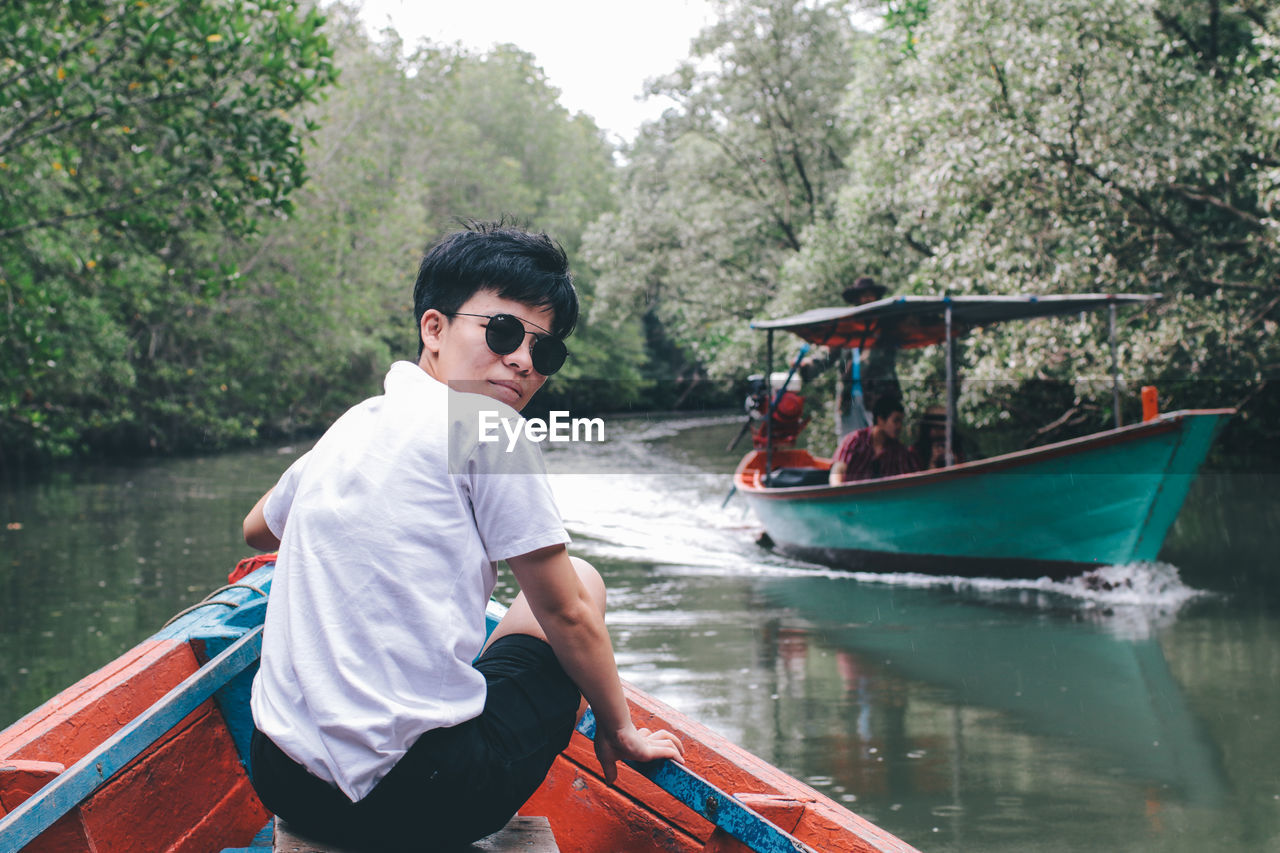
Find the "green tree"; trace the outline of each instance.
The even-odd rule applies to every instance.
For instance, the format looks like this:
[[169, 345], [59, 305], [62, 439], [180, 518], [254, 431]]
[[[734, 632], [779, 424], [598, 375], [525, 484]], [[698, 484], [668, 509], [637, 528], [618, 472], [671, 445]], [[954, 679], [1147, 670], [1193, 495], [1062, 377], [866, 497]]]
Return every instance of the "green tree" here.
[[494, 219], [505, 216], [549, 232], [567, 248], [583, 305], [582, 320], [571, 342], [571, 360], [537, 398], [541, 406], [571, 404], [580, 409], [626, 406], [638, 394], [643, 343], [635, 318], [611, 316], [597, 309], [595, 273], [581, 252], [585, 227], [614, 206], [613, 188], [616, 175], [612, 147], [589, 116], [569, 114], [531, 55], [511, 45], [500, 45], [480, 57], [453, 46], [425, 45], [410, 59], [413, 81], [419, 81], [418, 100], [435, 104], [434, 117], [419, 131], [420, 147], [415, 169], [422, 177], [429, 238], [433, 239], [457, 226], [458, 219]]
[[[1153, 0], [950, 0], [930, 3], [925, 20], [913, 22], [914, 52], [902, 53], [899, 31], [886, 31], [879, 57], [855, 87], [845, 110], [858, 135], [836, 215], [790, 272], [789, 289], [799, 292], [814, 270], [850, 267], [874, 269], [904, 291], [965, 293], [1125, 291], [1162, 292], [1166, 298], [1155, 310], [1126, 318], [1124, 364], [1131, 386], [1154, 381], [1168, 406], [1247, 404], [1246, 418], [1274, 423], [1266, 390], [1280, 360], [1276, 322], [1280, 305], [1279, 124], [1280, 14], [1271, 4], [1209, 0], [1176, 3]], [[1024, 413], [1027, 427], [1061, 419], [1086, 430], [1109, 418], [1105, 324], [1060, 323], [1014, 325], [975, 336], [970, 349], [968, 416], [981, 424]], [[1035, 389], [1049, 379], [1070, 390], [1050, 409]]]
[[6, 315], [0, 331], [0, 444], [13, 453], [66, 454], [94, 433], [107, 442], [144, 416], [139, 405], [185, 410], [184, 402], [157, 399], [157, 387], [140, 379], [157, 375], [158, 357], [176, 328], [199, 319], [233, 280], [208, 259], [221, 234], [251, 231], [263, 218], [290, 211], [290, 195], [303, 182], [303, 125], [293, 118], [295, 108], [316, 98], [334, 75], [319, 15], [289, 0], [225, 0], [138, 2], [24, 0], [0, 6], [0, 279]]
[[[308, 160], [309, 183], [298, 193], [295, 213], [221, 254], [239, 273], [240, 289], [229, 309], [251, 328], [271, 328], [270, 339], [232, 336], [236, 349], [219, 358], [235, 365], [236, 399], [261, 434], [278, 435], [323, 428], [347, 406], [376, 391], [390, 359], [417, 357], [411, 297], [418, 262], [425, 247], [464, 220], [507, 217], [549, 231], [575, 256], [584, 226], [612, 204], [613, 152], [589, 118], [569, 115], [531, 55], [509, 45], [478, 54], [456, 45], [422, 44], [408, 52], [394, 30], [368, 36], [352, 8], [333, 5], [325, 29], [344, 75], [325, 101], [306, 113], [318, 127]], [[601, 405], [633, 389], [641, 352], [638, 338], [586, 321], [571, 342], [572, 359], [538, 399], [563, 401], [571, 391], [576, 406]], [[589, 305], [592, 293], [590, 272], [574, 257], [580, 291]], [[598, 387], [583, 386], [583, 377], [610, 379]]]
[[628, 153], [618, 211], [597, 221], [587, 238], [587, 254], [600, 271], [601, 300], [611, 311], [649, 314], [655, 344], [669, 338], [682, 348], [686, 358], [722, 374], [740, 374], [746, 355], [745, 321], [776, 297], [782, 266], [805, 245], [807, 229], [832, 216], [835, 194], [843, 179], [849, 131], [836, 121], [838, 107], [853, 76], [858, 38], [850, 22], [848, 4], [841, 2], [798, 3], [791, 0], [719, 2], [720, 20], [695, 39], [692, 58], [672, 74], [651, 84], [651, 93], [671, 98], [677, 104], [657, 122], [646, 126]]
[[[44, 18], [32, 3], [24, 14], [49, 24], [14, 37], [14, 45], [55, 45], [21, 65], [46, 85], [76, 80], [57, 115], [24, 98], [7, 98], [0, 133], [51, 122], [40, 142], [8, 149], [0, 169], [23, 178], [0, 189], [8, 236], [0, 240], [0, 276], [7, 300], [0, 406], [0, 434], [6, 454], [60, 455], [81, 451], [203, 448], [321, 429], [351, 403], [374, 391], [391, 357], [415, 357], [410, 290], [423, 247], [462, 220], [507, 217], [549, 230], [577, 256], [584, 226], [612, 204], [613, 152], [589, 117], [569, 115], [531, 56], [507, 45], [481, 55], [453, 46], [423, 44], [409, 54], [393, 30], [368, 36], [351, 6], [328, 5], [325, 22], [286, 3], [209, 2], [192, 4], [72, 4]], [[593, 406], [634, 389], [643, 345], [636, 332], [587, 321], [580, 328], [564, 377], [608, 377], [610, 383], [575, 395]], [[109, 58], [90, 68], [95, 91], [63, 57], [80, 52]], [[575, 257], [585, 302], [592, 301], [592, 272]], [[51, 169], [64, 183], [48, 184]]]

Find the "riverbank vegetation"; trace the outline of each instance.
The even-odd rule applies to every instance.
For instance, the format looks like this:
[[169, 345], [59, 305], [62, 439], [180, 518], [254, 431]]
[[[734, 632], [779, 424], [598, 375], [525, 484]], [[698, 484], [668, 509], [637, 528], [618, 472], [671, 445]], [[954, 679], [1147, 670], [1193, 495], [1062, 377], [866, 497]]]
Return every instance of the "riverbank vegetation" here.
[[[761, 2], [727, 8], [723, 22], [699, 40], [689, 64], [655, 85], [684, 106], [643, 131], [621, 180], [620, 207], [588, 231], [587, 255], [601, 267], [601, 300], [655, 313], [678, 341], [686, 342], [714, 375], [734, 376], [762, 345], [747, 321], [840, 302], [840, 289], [858, 275], [873, 275], [894, 294], [1105, 292], [1162, 293], [1165, 299], [1150, 311], [1122, 313], [1119, 333], [1128, 421], [1137, 417], [1139, 386], [1158, 385], [1163, 407], [1242, 406], [1234, 441], [1264, 442], [1280, 433], [1280, 334], [1280, 8], [1260, 2], [1125, 0], [895, 0], [868, 5], [884, 15], [875, 35], [851, 29], [845, 3]], [[1091, 321], [1011, 324], [968, 337], [962, 419], [974, 427], [1013, 422], [1044, 440], [1104, 426], [1111, 411], [1106, 315]], [[911, 411], [937, 402], [943, 355], [922, 350], [899, 366]]]
[[[1122, 364], [1134, 411], [1138, 384], [1160, 385], [1164, 407], [1243, 405], [1237, 440], [1260, 443], [1278, 434], [1280, 342], [1280, 10], [1257, 0], [932, 0], [865, 3], [726, 0], [683, 64], [650, 84], [676, 105], [617, 151], [588, 116], [569, 114], [531, 55], [509, 45], [478, 54], [455, 45], [406, 45], [391, 31], [369, 34], [349, 7], [284, 0], [18, 1], [0, 10], [0, 468], [81, 455], [209, 449], [321, 429], [352, 402], [376, 390], [388, 360], [414, 355], [409, 293], [421, 249], [461, 219], [509, 216], [552, 232], [569, 250], [587, 308], [568, 365], [547, 387], [547, 398], [585, 411], [674, 404], [696, 379], [723, 401], [733, 381], [760, 367], [763, 342], [747, 321], [837, 302], [843, 283], [870, 273], [896, 293], [1162, 292], [1156, 308], [1121, 315]], [[1105, 321], [1015, 324], [969, 337], [963, 416], [973, 426], [1016, 423], [1047, 437], [1103, 425], [1110, 411]], [[923, 406], [941, 365], [937, 353], [918, 352], [901, 365], [910, 404]]]

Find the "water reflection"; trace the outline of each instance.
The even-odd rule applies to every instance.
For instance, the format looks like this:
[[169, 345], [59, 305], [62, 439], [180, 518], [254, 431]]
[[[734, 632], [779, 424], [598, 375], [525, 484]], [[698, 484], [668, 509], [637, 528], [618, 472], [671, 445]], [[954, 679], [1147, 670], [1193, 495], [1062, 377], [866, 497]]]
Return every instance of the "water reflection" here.
[[11, 484], [0, 490], [0, 723], [5, 725], [160, 628], [169, 617], [225, 582], [230, 565], [251, 551], [240, 541], [239, 526], [246, 510], [273, 481], [285, 463], [274, 449], [206, 458], [200, 457], [125, 465], [101, 465], [63, 472], [51, 479], [29, 484]]
[[1194, 599], [1175, 615], [1158, 606], [1145, 634], [1128, 606], [1062, 600], [1036, 592], [1034, 605], [1015, 605], [984, 592], [874, 584], [845, 577], [799, 575], [779, 569], [734, 572], [696, 565], [614, 563], [603, 557], [616, 600], [611, 625], [625, 677], [925, 850], [1272, 850], [1280, 831], [1280, 776], [1269, 757], [1280, 753], [1272, 712], [1280, 701], [1280, 631], [1271, 619], [1237, 620], [1222, 599]]
[[[1170, 539], [1169, 565], [1123, 567], [1062, 583], [848, 575], [790, 561], [753, 545], [756, 524], [738, 501], [722, 508], [734, 460], [722, 451], [739, 424], [733, 417], [716, 422], [612, 422], [607, 451], [557, 447], [546, 453], [558, 499], [578, 552], [597, 563], [611, 588], [609, 626], [625, 678], [930, 853], [945, 851], [1125, 851], [1269, 853], [1280, 848], [1280, 738], [1280, 622], [1268, 608], [1276, 599], [1280, 501], [1276, 475], [1218, 475], [1197, 482]], [[229, 566], [247, 551], [238, 538], [243, 513], [297, 453], [272, 450], [95, 469], [40, 484], [0, 489], [0, 724], [8, 722], [157, 629], [170, 615], [222, 583]], [[504, 572], [498, 594], [508, 600], [516, 591]]]
[[1132, 613], [1116, 634], [1104, 620], [1078, 618], [1074, 613], [1039, 613], [1029, 619], [1026, 611], [955, 592], [833, 580], [792, 578], [760, 583], [763, 597], [791, 610], [811, 628], [779, 644], [780, 655], [803, 655], [807, 641], [817, 641], [834, 654], [836, 679], [858, 721], [850, 732], [859, 742], [849, 753], [857, 756], [874, 742], [868, 718], [873, 712], [882, 715], [881, 726], [891, 755], [922, 758], [934, 750], [934, 744], [901, 739], [906, 712], [897, 683], [910, 681], [923, 687], [933, 701], [971, 712], [991, 712], [1003, 731], [1073, 741], [1067, 748], [1088, 753], [1080, 763], [1174, 792], [1193, 804], [1219, 804], [1228, 787], [1221, 763], [1171, 673], [1160, 644], [1152, 635], [1133, 639]]

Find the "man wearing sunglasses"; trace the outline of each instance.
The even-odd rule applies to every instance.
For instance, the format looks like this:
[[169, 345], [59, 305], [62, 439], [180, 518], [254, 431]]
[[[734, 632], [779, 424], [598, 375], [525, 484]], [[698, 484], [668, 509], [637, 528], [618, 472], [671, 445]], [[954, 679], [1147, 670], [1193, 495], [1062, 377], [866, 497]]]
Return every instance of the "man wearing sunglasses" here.
[[[625, 702], [604, 621], [605, 585], [592, 566], [566, 553], [567, 536], [553, 500], [537, 444], [523, 440], [510, 449], [478, 440], [477, 412], [490, 409], [512, 418], [566, 359], [564, 340], [576, 324], [578, 304], [563, 250], [548, 237], [500, 225], [479, 225], [447, 237], [426, 253], [414, 288], [419, 361], [393, 364], [385, 380], [386, 392], [351, 409], [264, 495], [245, 520], [245, 541], [264, 550], [279, 549], [264, 635], [261, 667], [253, 687], [252, 779], [265, 805], [303, 833], [333, 843], [389, 850], [465, 844], [499, 829], [540, 784], [556, 755], [566, 746], [584, 697], [597, 719], [596, 752], [606, 780], [613, 783], [617, 760], [681, 759], [681, 743], [672, 734], [635, 728]], [[522, 590], [486, 645], [483, 613], [501, 560], [506, 560]]]

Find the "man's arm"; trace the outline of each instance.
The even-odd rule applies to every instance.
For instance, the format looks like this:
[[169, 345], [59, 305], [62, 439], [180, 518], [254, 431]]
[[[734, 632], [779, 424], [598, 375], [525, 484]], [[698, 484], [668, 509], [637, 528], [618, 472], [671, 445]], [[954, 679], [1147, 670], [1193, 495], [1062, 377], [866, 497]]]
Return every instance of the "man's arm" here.
[[243, 534], [246, 543], [257, 550], [265, 552], [273, 551], [279, 549], [280, 541], [270, 529], [265, 521], [264, 512], [265, 503], [273, 490], [269, 490], [257, 502], [245, 518], [243, 524]]
[[607, 783], [612, 784], [617, 774], [615, 763], [620, 760], [646, 761], [665, 758], [683, 760], [682, 747], [676, 736], [664, 731], [651, 733], [634, 727], [622, 688], [603, 616], [578, 576], [563, 545], [556, 545], [507, 560], [536, 619], [561, 664], [592, 707], [597, 723], [595, 749]]

